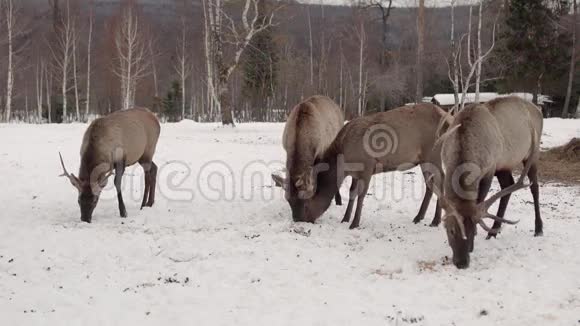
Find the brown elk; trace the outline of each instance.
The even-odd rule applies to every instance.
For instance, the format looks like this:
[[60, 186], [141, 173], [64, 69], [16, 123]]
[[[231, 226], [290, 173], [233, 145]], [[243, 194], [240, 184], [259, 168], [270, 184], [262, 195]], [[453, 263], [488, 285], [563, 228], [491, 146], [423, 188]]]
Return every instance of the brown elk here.
[[150, 207], [154, 204], [157, 171], [157, 167], [153, 159], [160, 131], [160, 125], [156, 116], [147, 109], [136, 108], [128, 110], [116, 112], [95, 120], [90, 124], [84, 135], [80, 152], [81, 160], [78, 177], [73, 174], [69, 174], [65, 167], [62, 156], [59, 157], [64, 172], [61, 176], [66, 176], [79, 193], [78, 200], [81, 212], [81, 220], [90, 223], [101, 192], [106, 185], [108, 177], [115, 171], [114, 183], [117, 191], [118, 204], [121, 217], [127, 217], [126, 210], [121, 191], [121, 181], [126, 167], [130, 166], [138, 162], [143, 168], [145, 172], [145, 186], [144, 195], [141, 207]]
[[[286, 165], [287, 175], [285, 179], [275, 175], [271, 175], [276, 185], [285, 188], [285, 196], [291, 208], [293, 220], [299, 222], [314, 222], [305, 218], [305, 199], [312, 197], [315, 187], [315, 178], [316, 172], [313, 167], [330, 145], [344, 124], [344, 115], [336, 103], [326, 96], [312, 96], [294, 107], [287, 120], [283, 135], [283, 146], [287, 154]], [[341, 204], [340, 193], [335, 196], [337, 204]]]
[[[354, 219], [350, 226], [351, 230], [359, 226], [363, 204], [372, 176], [379, 173], [404, 170], [420, 165], [425, 178], [433, 174], [441, 173], [440, 145], [436, 146], [436, 134], [440, 124], [444, 124], [446, 114], [441, 108], [427, 103], [402, 107], [388, 111], [357, 118], [345, 125], [325, 154], [319, 165], [324, 170], [318, 173], [316, 194], [307, 202], [306, 209], [308, 219], [314, 220], [323, 214], [327, 209], [333, 196], [337, 193], [344, 179], [348, 176], [352, 177], [348, 206], [342, 222], [349, 222], [355, 199], [358, 197]], [[423, 219], [433, 194], [432, 190], [427, 187], [421, 207], [413, 222], [417, 223]], [[438, 202], [432, 225], [439, 225], [441, 209]]]
[[[516, 97], [507, 97], [493, 100], [485, 104], [468, 106], [456, 115], [449, 130], [441, 137], [443, 164], [445, 172], [442, 192], [434, 182], [433, 187], [438, 195], [446, 212], [445, 225], [449, 243], [453, 252], [453, 262], [457, 268], [467, 268], [469, 264], [469, 253], [473, 251], [474, 238], [478, 224], [488, 232], [488, 238], [497, 234], [502, 222], [513, 224], [518, 223], [503, 218], [512, 192], [528, 187], [524, 183], [524, 177], [529, 176], [535, 209], [535, 236], [542, 236], [542, 222], [540, 214], [537, 168], [539, 153], [539, 141], [542, 132], [543, 120], [541, 111], [534, 104]], [[486, 200], [494, 176], [497, 177], [502, 190]], [[524, 168], [518, 182], [514, 183], [512, 171], [523, 163]], [[488, 213], [489, 207], [501, 197], [500, 204], [496, 215]], [[489, 218], [495, 221], [491, 229], [484, 223], [483, 218]]]

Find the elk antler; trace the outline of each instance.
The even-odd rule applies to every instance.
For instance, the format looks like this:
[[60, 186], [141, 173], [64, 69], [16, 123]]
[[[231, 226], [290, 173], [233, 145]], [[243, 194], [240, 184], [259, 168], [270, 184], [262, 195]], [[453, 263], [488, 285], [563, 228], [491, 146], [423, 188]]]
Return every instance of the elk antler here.
[[[533, 127], [532, 130], [532, 143], [530, 153], [530, 155], [525, 163], [524, 167], [517, 182], [510, 186], [501, 190], [480, 204], [482, 213], [480, 216], [478, 222], [487, 232], [489, 229], [482, 219], [485, 218], [489, 218], [499, 222], [506, 223], [512, 225], [516, 224], [520, 221], [509, 220], [495, 215], [488, 212], [489, 208], [499, 199], [503, 197], [511, 194], [516, 191], [530, 187], [530, 184], [525, 184], [524, 181], [530, 170], [533, 162], [537, 153], [537, 136]], [[491, 231], [498, 232], [493, 230]]]
[[448, 130], [436, 140], [434, 147], [436, 147], [443, 143], [445, 140], [455, 132], [457, 131], [460, 126], [461, 128], [461, 124], [459, 124]]
[[64, 173], [60, 175], [58, 175], [62, 177], [65, 176], [69, 178], [71, 178], [71, 176], [68, 172], [65, 166], [61, 153], [59, 151], [59, 154], [61, 165], [63, 169]]
[[63, 174], [59, 175], [62, 177], [67, 177], [73, 186], [80, 190], [81, 188], [80, 182], [77, 177], [73, 174], [69, 174], [65, 166], [61, 153], [59, 151], [59, 154], [61, 165], [63, 169]]
[[463, 221], [463, 217], [457, 213], [453, 207], [449, 202], [444, 196], [441, 190], [435, 183], [433, 180], [435, 175], [431, 175], [427, 180], [427, 184], [432, 190], [436, 195], [441, 202], [442, 207], [446, 210], [447, 214], [446, 215], [447, 217], [451, 216], [455, 216], [458, 225], [463, 239], [467, 240], [465, 228]]

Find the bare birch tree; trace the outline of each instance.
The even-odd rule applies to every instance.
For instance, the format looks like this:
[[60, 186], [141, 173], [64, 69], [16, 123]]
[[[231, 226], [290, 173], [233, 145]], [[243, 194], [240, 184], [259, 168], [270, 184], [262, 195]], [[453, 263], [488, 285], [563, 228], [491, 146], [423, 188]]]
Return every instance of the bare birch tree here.
[[457, 45], [455, 33], [455, 10], [456, 0], [451, 0], [450, 7], [451, 5], [451, 26], [450, 41], [451, 57], [450, 61], [451, 62], [447, 61], [448, 65], [448, 77], [452, 85], [454, 92], [454, 100], [456, 108], [459, 104], [459, 71], [458, 66], [460, 63], [459, 59], [461, 52], [461, 46], [458, 47]]
[[[273, 19], [275, 10], [262, 16], [258, 9], [259, 0], [246, 0], [242, 3], [241, 26], [231, 17], [225, 12], [223, 0], [206, 0], [208, 14], [207, 12], [206, 18], [212, 20], [208, 23], [211, 28], [211, 40], [214, 49], [213, 54], [213, 61], [217, 74], [213, 82], [214, 95], [217, 99], [217, 104], [222, 116], [222, 123], [225, 125], [234, 125], [233, 112], [231, 101], [232, 96], [228, 87], [231, 75], [239, 65], [242, 56], [251, 41], [256, 34], [273, 26]], [[225, 56], [225, 48], [226, 44], [232, 47], [233, 57], [228, 60]]]
[[186, 97], [186, 85], [187, 81], [191, 74], [192, 70], [192, 66], [190, 54], [190, 49], [188, 43], [187, 24], [185, 14], [181, 16], [180, 37], [177, 43], [177, 51], [176, 62], [174, 68], [176, 72], [180, 79], [181, 97], [181, 120], [185, 119]]
[[51, 51], [54, 58], [55, 67], [60, 76], [60, 89], [62, 101], [62, 116], [63, 122], [69, 121], [68, 110], [68, 96], [69, 86], [68, 82], [70, 77], [70, 72], [72, 63], [73, 47], [75, 34], [74, 29], [74, 19], [71, 17], [70, 0], [65, 0], [65, 12], [63, 17], [57, 22], [56, 31], [56, 40], [55, 44], [56, 48], [51, 47]]
[[7, 69], [6, 84], [5, 107], [5, 120], [6, 122], [10, 121], [12, 112], [12, 104], [14, 93], [14, 79], [16, 66], [15, 57], [16, 55], [15, 40], [22, 32], [21, 26], [19, 26], [19, 8], [17, 8], [13, 0], [4, 0], [2, 4], [3, 15], [7, 36], [7, 43], [8, 51], [7, 56], [8, 64]]
[[359, 55], [358, 88], [358, 116], [364, 115], [365, 103], [366, 103], [365, 94], [366, 90], [365, 65], [365, 58], [366, 36], [366, 29], [364, 23], [364, 19], [360, 19], [359, 27], [355, 30], [358, 40], [359, 51]]
[[[468, 91], [473, 86], [472, 80], [475, 76], [476, 101], [479, 101], [479, 90], [481, 81], [482, 65], [492, 52], [495, 46], [497, 21], [499, 14], [495, 19], [492, 30], [492, 43], [485, 53], [481, 48], [481, 22], [483, 18], [482, 13], [482, 1], [479, 5], [479, 19], [477, 36], [476, 41], [478, 45], [474, 52], [472, 49], [472, 6], [469, 7], [469, 13], [468, 32], [462, 36], [458, 43], [455, 43], [454, 28], [454, 13], [455, 1], [452, 1], [452, 25], [451, 46], [452, 50], [450, 62], [448, 62], [448, 77], [453, 86], [455, 94], [455, 107], [460, 109], [464, 108]], [[466, 37], [466, 50], [467, 72], [464, 74], [462, 62], [462, 43]], [[461, 90], [461, 95], [459, 98], [459, 90]]]
[[308, 22], [309, 40], [309, 48], [310, 80], [310, 86], [314, 86], [314, 60], [313, 37], [312, 28], [311, 15], [310, 6], [307, 6], [307, 18]]
[[415, 101], [418, 103], [422, 102], [423, 94], [423, 62], [424, 50], [425, 28], [425, 0], [419, 0], [418, 12], [417, 19], [417, 47], [416, 70], [416, 92]]
[[91, 2], [89, 12], [89, 27], [87, 43], [87, 56], [86, 79], [86, 89], [85, 112], [85, 120], [88, 119], [90, 112], [91, 88], [91, 81], [92, 47], [93, 32], [94, 18], [94, 4], [95, 3]]
[[36, 82], [36, 92], [37, 114], [37, 123], [42, 123], [43, 119], [42, 115], [43, 113], [43, 105], [44, 97], [43, 99], [44, 75], [44, 61], [41, 57], [37, 63], [35, 80]]
[[215, 93], [214, 84], [214, 62], [213, 58], [214, 46], [212, 32], [215, 25], [215, 21], [214, 10], [210, 10], [208, 1], [212, 0], [202, 0], [204, 16], [204, 49], [206, 68], [206, 86], [207, 94], [206, 94], [208, 109], [208, 118], [212, 120], [217, 97]]
[[78, 32], [76, 28], [73, 28], [73, 44], [72, 48], [73, 68], [73, 87], [74, 91], [75, 105], [76, 121], [81, 121], [80, 104], [79, 92], [78, 79], [78, 72], [77, 59], [78, 55], [77, 50], [78, 36]]
[[143, 25], [137, 12], [136, 6], [133, 1], [128, 1], [122, 8], [119, 23], [115, 35], [115, 44], [117, 59], [117, 63], [115, 69], [115, 74], [120, 78], [121, 84], [121, 106], [123, 110], [129, 109], [135, 105], [135, 95], [138, 83], [146, 74], [148, 68], [147, 51], [147, 42], [143, 34]]
[[154, 86], [154, 96], [156, 99], [160, 97], [159, 86], [157, 68], [157, 58], [159, 55], [159, 53], [155, 51], [156, 47], [156, 41], [152, 38], [150, 38], [148, 42], [148, 54], [150, 58], [151, 70], [153, 78]]

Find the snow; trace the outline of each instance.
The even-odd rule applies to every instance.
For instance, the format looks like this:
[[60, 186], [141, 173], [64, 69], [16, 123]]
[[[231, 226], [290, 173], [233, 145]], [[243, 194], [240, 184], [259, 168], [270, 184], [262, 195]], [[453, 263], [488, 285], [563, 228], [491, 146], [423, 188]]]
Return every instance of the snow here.
[[[518, 225], [505, 228], [497, 240], [486, 241], [480, 231], [469, 270], [458, 270], [444, 258], [451, 255], [443, 228], [428, 228], [435, 204], [431, 206], [424, 224], [414, 225], [411, 221], [418, 209], [423, 191], [423, 182], [418, 171], [377, 175], [365, 204], [360, 229], [351, 231], [340, 221], [345, 207], [334, 206], [315, 224], [293, 223], [281, 189], [272, 187], [269, 174], [283, 165], [284, 153], [280, 143], [283, 124], [242, 124], [235, 128], [185, 122], [163, 125], [156, 161], [160, 168], [156, 206], [139, 211], [142, 176], [140, 167], [129, 168], [124, 180], [124, 192], [129, 218], [119, 219], [115, 195], [110, 184], [95, 211], [92, 224], [80, 223], [75, 190], [62, 177], [57, 153], [61, 150], [70, 171], [77, 170], [80, 141], [86, 125], [0, 125], [0, 168], [3, 184], [0, 190], [0, 314], [3, 325], [46, 325], [53, 324], [90, 325], [192, 325], [541, 325], [577, 325], [580, 318], [580, 250], [578, 197], [580, 188], [549, 184], [541, 187], [545, 237], [533, 238], [533, 210], [530, 193], [523, 191], [513, 195], [507, 217], [522, 220]], [[543, 147], [561, 145], [573, 136], [580, 137], [580, 121], [553, 119], [546, 121]]]

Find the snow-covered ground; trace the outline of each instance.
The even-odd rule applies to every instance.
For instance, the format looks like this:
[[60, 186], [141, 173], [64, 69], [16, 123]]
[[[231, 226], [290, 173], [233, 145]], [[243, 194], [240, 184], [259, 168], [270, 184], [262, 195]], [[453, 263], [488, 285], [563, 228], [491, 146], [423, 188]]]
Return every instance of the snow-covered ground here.
[[[541, 190], [545, 237], [533, 238], [533, 208], [528, 190], [514, 194], [507, 215], [522, 222], [506, 228], [497, 240], [486, 241], [480, 231], [469, 270], [458, 270], [445, 259], [451, 254], [443, 229], [411, 224], [422, 198], [423, 182], [418, 170], [377, 176], [366, 201], [360, 229], [351, 231], [340, 222], [344, 207], [333, 206], [316, 224], [293, 223], [281, 189], [272, 188], [269, 173], [282, 166], [281, 124], [242, 124], [234, 129], [188, 122], [163, 125], [156, 160], [160, 168], [156, 206], [139, 211], [142, 176], [140, 167], [130, 168], [124, 180], [124, 194], [130, 218], [119, 219], [116, 199], [110, 185], [101, 199], [90, 224], [80, 223], [75, 191], [61, 174], [57, 151], [61, 151], [70, 170], [77, 171], [79, 145], [86, 125], [0, 125], [0, 321], [2, 325], [182, 325], [580, 325], [580, 187], [543, 185]], [[580, 137], [580, 121], [547, 120], [542, 147], [561, 145], [574, 136]], [[428, 223], [435, 207], [433, 202], [424, 223]]]

